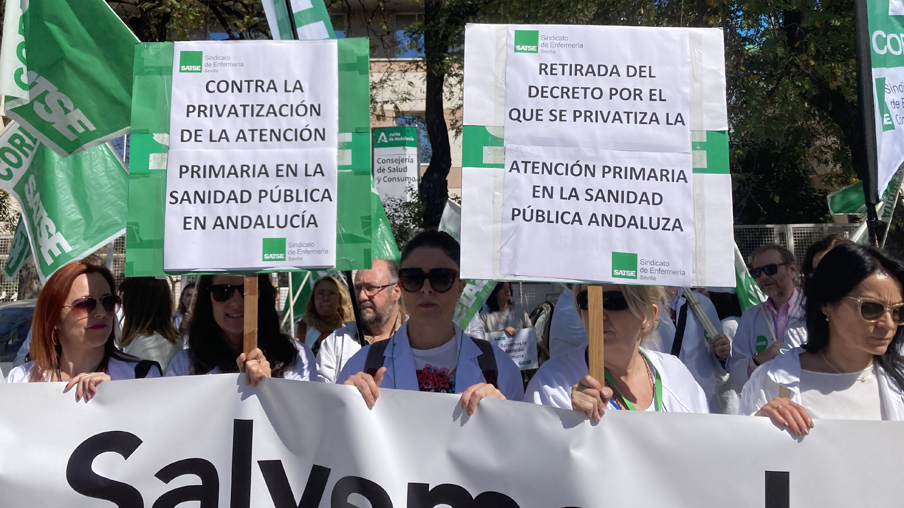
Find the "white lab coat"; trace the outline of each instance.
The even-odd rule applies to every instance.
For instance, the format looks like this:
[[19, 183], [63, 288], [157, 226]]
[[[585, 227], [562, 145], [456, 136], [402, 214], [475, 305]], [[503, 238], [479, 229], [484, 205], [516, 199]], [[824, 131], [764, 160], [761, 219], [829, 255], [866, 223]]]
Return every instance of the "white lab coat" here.
[[361, 346], [357, 338], [357, 328], [355, 322], [350, 322], [336, 330], [321, 343], [316, 362], [318, 376], [321, 382], [334, 383], [345, 364], [360, 350]]
[[[765, 304], [762, 303], [745, 311], [740, 320], [732, 345], [732, 352], [729, 364], [729, 369], [732, 385], [740, 392], [748, 380], [748, 367], [751, 357], [758, 352], [756, 346], [757, 337], [762, 336], [766, 338], [766, 349], [775, 342], [773, 338], [774, 322], [772, 315], [765, 308]], [[788, 324], [783, 339], [782, 351], [788, 351], [805, 343], [807, 335], [806, 320], [804, 314], [804, 295], [800, 294], [797, 304], [791, 312]]]
[[[291, 340], [298, 353], [294, 364], [288, 369], [283, 372], [283, 379], [319, 382], [315, 366], [315, 359], [313, 354], [308, 347], [294, 340]], [[193, 360], [192, 352], [190, 348], [186, 348], [179, 351], [171, 360], [165, 373], [165, 377], [182, 376], [191, 375], [191, 371]], [[206, 373], [211, 375], [220, 373], [219, 367], [214, 367], [211, 371]]]
[[[779, 387], [784, 386], [789, 389], [791, 401], [801, 405], [800, 383], [801, 369], [799, 355], [805, 351], [801, 347], [796, 348], [782, 353], [778, 356], [757, 369], [751, 376], [742, 393], [739, 412], [744, 415], [753, 415], [767, 403], [779, 395]], [[880, 394], [880, 400], [883, 407], [885, 419], [891, 421], [904, 421], [904, 394], [902, 390], [886, 372], [876, 363], [876, 373], [878, 381]]]
[[[719, 414], [723, 412], [723, 408], [718, 387], [720, 379], [728, 376], [728, 373], [714, 353], [704, 337], [704, 328], [691, 306], [688, 304], [684, 336], [679, 354], [679, 358], [689, 370], [706, 395], [711, 413]], [[661, 345], [656, 349], [664, 354], [671, 354], [677, 327], [666, 312], [661, 312], [658, 329]], [[722, 333], [722, 327], [716, 309], [710, 300], [702, 294], [695, 295], [704, 312], [712, 322], [718, 333]], [[677, 295], [671, 306], [677, 314], [686, 301], [683, 288], [679, 288]]]
[[[135, 369], [138, 365], [138, 358], [133, 361], [129, 361], [121, 360], [115, 357], [110, 357], [107, 366], [107, 373], [110, 377], [111, 381], [131, 379], [135, 379]], [[5, 382], [12, 383], [26, 383], [31, 382], [31, 374], [34, 368], [34, 361], [30, 361], [11, 370]], [[148, 371], [145, 378], [158, 378], [162, 376], [161, 372], [157, 366], [153, 366]], [[44, 382], [51, 380], [51, 372], [44, 372]]]
[[566, 288], [560, 295], [554, 309], [550, 325], [548, 343], [551, 357], [554, 358], [565, 353], [574, 348], [579, 348], [588, 344], [587, 336], [574, 304], [572, 291]]
[[[387, 368], [380, 387], [419, 391], [414, 359], [407, 332], [408, 323], [406, 321], [389, 341], [385, 350], [383, 366]], [[455, 381], [456, 392], [461, 393], [474, 384], [486, 382], [477, 360], [481, 353], [479, 348], [471, 338], [464, 334], [458, 326], [453, 324], [455, 331], [455, 340], [459, 340], [460, 356]], [[497, 380], [498, 388], [507, 399], [521, 401], [524, 392], [521, 372], [507, 354], [494, 345], [493, 349], [497, 368]], [[345, 365], [336, 380], [336, 384], [342, 384], [350, 377], [364, 370], [368, 351], [371, 346], [367, 346], [354, 355]]]
[[[586, 346], [573, 349], [562, 355], [544, 363], [529, 383], [523, 401], [564, 409], [572, 409], [571, 398], [571, 388], [585, 376], [590, 375], [585, 355]], [[665, 354], [654, 351], [646, 351], [651, 362], [659, 373], [661, 378], [663, 397], [663, 406], [666, 411], [675, 412], [709, 413], [709, 406], [705, 394], [688, 370], [681, 361], [669, 354]]]

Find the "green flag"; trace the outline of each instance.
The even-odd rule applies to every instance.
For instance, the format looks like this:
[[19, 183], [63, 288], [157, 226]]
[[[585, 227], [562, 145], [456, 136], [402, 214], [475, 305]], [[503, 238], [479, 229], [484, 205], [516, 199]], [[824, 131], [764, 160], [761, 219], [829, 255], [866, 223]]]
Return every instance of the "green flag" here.
[[735, 245], [736, 291], [742, 312], [761, 303], [766, 301], [766, 297], [762, 292], [755, 281], [750, 275], [745, 261], [736, 244]]
[[0, 95], [28, 100], [28, 87], [26, 81], [27, 70], [25, 56], [24, 25], [21, 18], [22, 12], [20, 0], [7, 0], [4, 14], [2, 44], [0, 44]]
[[862, 182], [857, 182], [835, 192], [829, 193], [827, 197], [829, 210], [833, 214], [866, 214], [866, 208]]
[[103, 0], [30, 0], [27, 10], [22, 13], [28, 69], [26, 83], [29, 89], [29, 98], [9, 100], [5, 107], [6, 114], [27, 128], [39, 140], [59, 155], [64, 157], [102, 144], [129, 131], [134, 51], [137, 39]]
[[[327, 9], [323, 0], [292, 0], [288, 2], [284, 0], [262, 0], [267, 20], [274, 40], [312, 40], [335, 39], [336, 37]], [[290, 19], [289, 7], [286, 3], [291, 3], [292, 15]], [[292, 34], [292, 25], [294, 21], [296, 32]]]
[[15, 278], [22, 266], [31, 256], [31, 250], [29, 244], [26, 228], [22, 216], [20, 215], [10, 249], [5, 269], [5, 274], [8, 280]]
[[[484, 304], [497, 283], [493, 280], [468, 279], [464, 290], [456, 305], [453, 320], [458, 324], [460, 328], [465, 329]], [[447, 233], [460, 242], [461, 234], [461, 208], [458, 204], [447, 200], [438, 229]]]
[[371, 180], [372, 185], [371, 190], [371, 199], [373, 223], [372, 240], [372, 250], [374, 258], [390, 259], [399, 262], [400, 260], [400, 253], [395, 239], [393, 235], [389, 221], [379, 195]]
[[105, 144], [63, 159], [38, 142], [25, 127], [12, 123], [0, 135], [0, 188], [10, 193], [19, 202], [38, 274], [42, 284], [56, 270], [71, 261], [83, 258], [124, 233], [127, 208], [128, 179], [125, 168], [111, 147]]

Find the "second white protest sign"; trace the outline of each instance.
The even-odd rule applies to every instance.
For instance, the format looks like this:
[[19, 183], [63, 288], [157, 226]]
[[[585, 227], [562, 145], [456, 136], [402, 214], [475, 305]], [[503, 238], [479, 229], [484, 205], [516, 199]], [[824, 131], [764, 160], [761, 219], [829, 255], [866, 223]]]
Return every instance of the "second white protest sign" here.
[[262, 269], [327, 267], [335, 265], [338, 103], [337, 50], [335, 41], [288, 42], [259, 41], [235, 43], [190, 42], [176, 43], [173, 71], [170, 147], [167, 166], [167, 192], [164, 267], [167, 271], [206, 269], [258, 270]]

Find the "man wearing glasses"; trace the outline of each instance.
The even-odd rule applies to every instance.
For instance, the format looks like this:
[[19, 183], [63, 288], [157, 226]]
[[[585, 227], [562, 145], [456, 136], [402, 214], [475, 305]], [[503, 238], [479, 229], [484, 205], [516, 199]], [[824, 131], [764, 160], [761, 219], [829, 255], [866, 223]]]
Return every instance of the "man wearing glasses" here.
[[[364, 345], [389, 339], [401, 325], [405, 318], [400, 304], [401, 290], [398, 284], [398, 266], [394, 261], [385, 259], [374, 259], [370, 270], [359, 270], [355, 273], [353, 295], [357, 300], [365, 336], [363, 341]], [[362, 341], [358, 339], [356, 323], [350, 323], [335, 331], [323, 341], [317, 356], [317, 366], [318, 376], [322, 382], [333, 383], [346, 362], [362, 348]]]
[[750, 273], [766, 296], [768, 301], [745, 311], [740, 320], [732, 346], [732, 354], [730, 360], [730, 375], [733, 386], [740, 391], [753, 372], [758, 366], [775, 358], [780, 352], [797, 347], [806, 341], [807, 333], [805, 316], [803, 310], [803, 295], [794, 283], [798, 273], [798, 267], [791, 252], [777, 244], [767, 244], [756, 250], [751, 256]]

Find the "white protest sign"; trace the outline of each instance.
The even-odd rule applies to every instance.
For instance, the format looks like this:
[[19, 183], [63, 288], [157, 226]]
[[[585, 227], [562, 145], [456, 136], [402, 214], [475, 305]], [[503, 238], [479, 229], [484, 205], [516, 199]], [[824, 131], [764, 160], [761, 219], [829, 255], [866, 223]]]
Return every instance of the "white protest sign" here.
[[687, 31], [609, 27], [607, 36], [620, 40], [619, 44], [599, 44], [597, 27], [508, 26], [505, 103], [505, 169], [500, 271], [514, 275], [541, 276], [595, 281], [679, 285], [693, 282], [693, 196], [690, 130], [688, 123], [690, 98]]
[[383, 388], [374, 409], [368, 409], [354, 387], [266, 378], [256, 389], [246, 386], [241, 375], [220, 375], [105, 382], [88, 404], [76, 402], [60, 383], [0, 384], [0, 478], [2, 506], [89, 508], [101, 506], [138, 507], [334, 507], [411, 508], [656, 507], [793, 506], [797, 508], [836, 506], [898, 507], [902, 503], [896, 486], [904, 460], [904, 435], [901, 422], [818, 421], [808, 436], [797, 440], [760, 417], [609, 411], [597, 425], [578, 412], [485, 398], [469, 418], [456, 395], [409, 392]]
[[205, 269], [249, 270], [335, 266], [338, 122], [337, 46], [335, 41], [278, 42], [270, 41], [229, 42], [175, 42], [165, 224], [164, 269], [170, 271]]
[[591, 26], [467, 25], [465, 43], [462, 194], [462, 276], [509, 280], [586, 281], [647, 284], [733, 285], [733, 234], [723, 42], [721, 30]]
[[537, 350], [537, 340], [533, 328], [525, 328], [517, 331], [514, 336], [510, 336], [503, 331], [486, 333], [486, 340], [490, 341], [509, 355], [509, 356], [521, 370], [538, 369], [539, 365]]
[[419, 176], [419, 167], [417, 150], [418, 136], [418, 129], [414, 127], [387, 127], [383, 128], [375, 128], [373, 133], [374, 159], [373, 169], [375, 185], [382, 200], [390, 198], [408, 201], [413, 198], [413, 192], [417, 191]]

